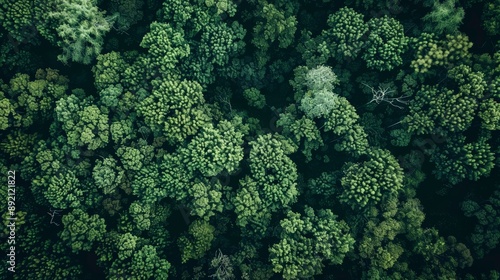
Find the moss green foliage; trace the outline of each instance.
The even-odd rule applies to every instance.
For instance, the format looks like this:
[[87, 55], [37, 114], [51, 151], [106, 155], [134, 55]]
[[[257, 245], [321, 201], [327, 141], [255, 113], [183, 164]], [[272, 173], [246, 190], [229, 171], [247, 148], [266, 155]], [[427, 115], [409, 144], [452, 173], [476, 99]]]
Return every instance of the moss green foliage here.
[[379, 70], [379, 71], [390, 70], [402, 64], [402, 59], [401, 55], [407, 43], [407, 39], [404, 34], [404, 30], [402, 24], [393, 18], [386, 16], [379, 18], [372, 18], [367, 23], [369, 31], [366, 48], [362, 56], [365, 61], [366, 61], [367, 67]]
[[123, 182], [125, 174], [124, 175], [124, 170], [120, 167], [115, 159], [110, 157], [102, 160], [98, 160], [93, 168], [92, 177], [94, 180], [97, 187], [102, 189], [104, 194], [108, 194], [114, 192], [117, 187]]
[[342, 178], [341, 182], [343, 189], [339, 200], [354, 208], [361, 208], [373, 203], [379, 202], [383, 196], [395, 195], [402, 188], [403, 182], [403, 173], [401, 168], [395, 158], [386, 150], [373, 150], [368, 153], [370, 159], [362, 163], [347, 164], [346, 169]]
[[[458, 131], [464, 131], [469, 128], [473, 120], [477, 110], [479, 101], [482, 97], [487, 86], [482, 72], [476, 72], [466, 65], [461, 65], [448, 70], [448, 77], [452, 81], [449, 85], [458, 90], [452, 90], [445, 87], [429, 86], [423, 86], [417, 93], [414, 100], [410, 104], [410, 113], [405, 120], [408, 124], [410, 132], [421, 134], [429, 133], [437, 127], [453, 132]], [[494, 119], [490, 120], [494, 122]]]
[[153, 22], [150, 27], [150, 31], [144, 36], [140, 46], [147, 49], [151, 59], [152, 66], [157, 68], [160, 73], [169, 73], [173, 69], [174, 69], [179, 60], [185, 57], [189, 54], [189, 46], [185, 40], [184, 35], [182, 31], [177, 31], [169, 25], [164, 23]]
[[65, 209], [71, 207], [78, 207], [80, 203], [79, 201], [83, 195], [83, 193], [79, 187], [79, 182], [72, 171], [64, 174], [56, 174], [50, 179], [48, 187], [44, 194], [49, 203], [55, 208], [60, 209]]
[[337, 221], [336, 216], [329, 210], [318, 210], [315, 212], [312, 208], [305, 206], [304, 215], [290, 211], [288, 212], [286, 217], [280, 221], [281, 230], [279, 243], [275, 244], [269, 249], [270, 253], [269, 257], [273, 267], [273, 271], [282, 273], [284, 279], [291, 279], [311, 277], [315, 275], [321, 274], [324, 261], [335, 264], [341, 264], [345, 255], [353, 248], [354, 240], [350, 235], [348, 225], [343, 221]]
[[430, 68], [438, 66], [451, 67], [459, 63], [467, 62], [471, 55], [469, 51], [473, 44], [465, 34], [458, 34], [454, 35], [450, 34], [446, 35], [445, 39], [440, 40], [436, 39], [436, 35], [432, 33], [421, 33], [419, 37], [413, 38], [411, 44], [415, 51], [416, 58], [411, 63], [411, 67], [418, 73], [424, 73], [428, 72]]
[[163, 135], [169, 143], [173, 144], [184, 141], [187, 137], [195, 134], [208, 120], [208, 116], [204, 113], [202, 105], [204, 101], [201, 86], [196, 82], [184, 80], [183, 81], [173, 80], [159, 81], [154, 84], [154, 88], [151, 94], [140, 103], [137, 109], [139, 115], [143, 117], [145, 122], [155, 135]]
[[178, 240], [178, 244], [181, 251], [183, 263], [191, 259], [196, 259], [200, 258], [204, 255], [206, 251], [210, 249], [212, 242], [214, 238], [214, 227], [207, 223], [203, 221], [197, 220], [190, 225], [189, 230], [187, 236], [183, 236]]
[[[15, 244], [1, 242], [1, 252], [15, 251], [15, 274], [4, 267], [0, 280], [9, 279], [256, 279], [497, 279], [495, 256], [499, 247], [499, 192], [500, 69], [498, 0], [382, 0], [349, 0], [345, 1], [279, 0], [0, 0], [0, 172], [3, 176], [0, 238], [10, 242], [9, 218], [15, 216]], [[15, 184], [15, 194], [6, 186]]]
[[287, 113], [280, 115], [280, 119], [277, 121], [277, 125], [283, 129], [283, 135], [289, 137], [299, 148], [308, 161], [312, 160], [312, 152], [317, 149], [324, 145], [323, 139], [321, 137], [320, 131], [313, 120], [305, 116], [299, 119], [296, 119], [296, 111], [293, 107], [289, 110], [294, 112]]
[[250, 177], [251, 181], [256, 182], [259, 194], [266, 208], [268, 208], [272, 211], [276, 211], [281, 208], [287, 206], [295, 201], [298, 194], [296, 186], [297, 174], [296, 165], [287, 155], [295, 151], [294, 147], [287, 141], [283, 139], [277, 139], [269, 134], [258, 136], [257, 140], [250, 142], [251, 148], [249, 157]]
[[500, 2], [497, 0], [489, 2], [488, 2], [484, 4], [483, 13], [483, 25], [486, 31], [491, 35], [498, 35], [499, 33], [499, 24], [500, 24], [498, 16], [498, 12], [500, 8]]
[[2, 114], [5, 119], [3, 126], [8, 125], [16, 127], [28, 127], [37, 122], [51, 120], [56, 101], [65, 96], [68, 86], [68, 79], [64, 76], [60, 75], [58, 70], [48, 68], [36, 70], [35, 78], [32, 82], [28, 74], [17, 74], [11, 79], [9, 83], [2, 86], [4, 98], [8, 96], [8, 100], [2, 99], [3, 109]]
[[266, 50], [273, 42], [277, 41], [280, 48], [286, 48], [293, 42], [293, 38], [297, 29], [297, 22], [296, 17], [288, 12], [290, 11], [280, 9], [280, 7], [266, 1], [261, 1], [258, 6], [261, 10], [256, 14], [257, 22], [253, 29], [253, 36], [252, 43], [258, 48]]
[[14, 107], [10, 100], [6, 98], [4, 93], [0, 91], [0, 96], [1, 100], [0, 102], [1, 114], [0, 119], [2, 124], [1, 124], [0, 128], [1, 130], [5, 130], [10, 126], [9, 123], [9, 119], [14, 119], [14, 113], [15, 115]]
[[247, 101], [249, 105], [255, 107], [259, 109], [263, 109], [266, 104], [266, 100], [265, 97], [258, 89], [254, 88], [248, 88], [250, 89], [246, 89], [243, 91], [243, 95]]
[[105, 146], [109, 140], [109, 131], [108, 116], [105, 111], [99, 108], [98, 106], [91, 104], [90, 98], [83, 100], [73, 94], [57, 101], [55, 110], [56, 114], [56, 119], [60, 122], [62, 127], [65, 132], [67, 138], [68, 144], [75, 147], [84, 146], [90, 150], [94, 150]]
[[[18, 231], [17, 237], [27, 239], [22, 244], [18, 243], [15, 246], [24, 252], [26, 257], [22, 258], [16, 266], [16, 271], [13, 279], [22, 279], [28, 277], [49, 278], [61, 280], [73, 277], [78, 278], [83, 277], [84, 272], [82, 266], [75, 260], [70, 248], [59, 242], [55, 242], [49, 239], [43, 238], [43, 234], [49, 234], [53, 229], [48, 226], [42, 218], [30, 214], [25, 219], [34, 226]], [[25, 269], [18, 269], [17, 265], [24, 268]]]
[[200, 172], [203, 176], [208, 177], [215, 176], [224, 171], [228, 173], [234, 172], [243, 158], [243, 150], [242, 146], [243, 142], [243, 133], [238, 129], [238, 125], [241, 125], [241, 118], [235, 118], [234, 123], [227, 121], [222, 121], [215, 127], [208, 125], [202, 128], [198, 134], [190, 141], [186, 148], [179, 151], [185, 160], [184, 166], [193, 172]]
[[482, 125], [483, 125], [485, 129], [492, 130], [496, 130], [500, 129], [500, 103], [493, 99], [488, 99], [486, 100], [480, 104], [480, 111], [478, 114], [482, 121]]
[[36, 29], [33, 25], [32, 19], [34, 16], [34, 12], [31, 8], [31, 3], [27, 0], [23, 0], [21, 1], [2, 1], [0, 8], [1, 13], [0, 17], [0, 21], [3, 27], [7, 30], [8, 34], [18, 41], [25, 42], [29, 42], [30, 39], [34, 39], [36, 31]]
[[368, 27], [364, 20], [363, 15], [348, 7], [344, 7], [329, 16], [327, 23], [330, 28], [323, 31], [323, 36], [327, 37], [327, 42], [331, 52], [338, 62], [344, 60], [342, 59], [356, 58], [364, 45], [362, 38], [368, 31]]
[[122, 70], [126, 65], [124, 60], [120, 53], [116, 52], [109, 52], [111, 53], [102, 54], [97, 57], [95, 65], [92, 67], [92, 71], [94, 74], [94, 84], [96, 88], [100, 91], [105, 89], [109, 86], [119, 84], [123, 75]]
[[105, 220], [96, 215], [89, 215], [80, 209], [76, 209], [62, 217], [62, 224], [64, 225], [64, 229], [60, 234], [60, 238], [75, 252], [82, 250], [87, 251], [91, 250], [95, 242], [101, 241], [106, 230]]
[[368, 27], [362, 14], [349, 7], [342, 7], [341, 9], [329, 15], [326, 23], [329, 27], [322, 30], [320, 36], [312, 37], [310, 32], [304, 34], [305, 41], [299, 49], [302, 53], [302, 56], [308, 66], [314, 66], [326, 63], [331, 58], [341, 63], [346, 60], [351, 60], [357, 58], [366, 42], [366, 36], [368, 33]]
[[335, 142], [335, 150], [348, 152], [354, 155], [358, 155], [366, 153], [368, 145], [367, 135], [362, 126], [358, 122], [359, 116], [356, 112], [355, 108], [351, 105], [347, 99], [343, 97], [338, 97], [334, 108], [327, 117], [324, 126], [325, 132], [332, 131], [337, 139], [332, 140]]
[[437, 178], [449, 181], [450, 183], [455, 184], [460, 182], [464, 179], [476, 181], [483, 176], [488, 176], [494, 166], [495, 154], [491, 151], [491, 147], [486, 138], [481, 138], [475, 142], [466, 142], [465, 137], [460, 137], [456, 139], [452, 139], [448, 142], [434, 154], [431, 159], [436, 163], [437, 169], [434, 171]]
[[268, 208], [266, 208], [263, 199], [261, 199], [257, 187], [257, 183], [247, 177], [240, 181], [241, 186], [236, 195], [233, 202], [234, 206], [234, 210], [237, 216], [236, 223], [238, 226], [244, 228], [244, 232], [252, 236], [262, 236], [265, 234], [270, 222], [271, 214]]
[[133, 25], [139, 22], [143, 17], [144, 13], [142, 9], [144, 5], [143, 1], [135, 0], [131, 1], [119, 0], [110, 1], [109, 7], [107, 10], [110, 15], [116, 16], [115, 22], [117, 30], [123, 32], [127, 31]]
[[475, 255], [479, 257], [483, 256], [496, 247], [500, 241], [500, 235], [497, 229], [500, 222], [498, 218], [498, 214], [500, 210], [500, 193], [497, 186], [495, 191], [488, 199], [485, 203], [479, 204], [476, 202], [471, 200], [467, 200], [462, 203], [462, 209], [465, 216], [477, 218], [478, 222], [475, 226], [474, 230], [470, 237], [470, 239], [473, 245], [472, 249]]

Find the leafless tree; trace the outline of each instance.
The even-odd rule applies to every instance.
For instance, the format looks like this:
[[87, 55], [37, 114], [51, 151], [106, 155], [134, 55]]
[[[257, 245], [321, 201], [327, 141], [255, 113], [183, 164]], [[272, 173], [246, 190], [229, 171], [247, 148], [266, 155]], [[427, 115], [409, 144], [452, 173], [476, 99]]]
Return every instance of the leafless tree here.
[[390, 88], [389, 87], [383, 88], [380, 86], [376, 89], [364, 83], [362, 84], [369, 88], [370, 88], [372, 92], [372, 100], [366, 104], [369, 104], [373, 102], [377, 104], [379, 104], [385, 102], [389, 103], [390, 105], [400, 109], [401, 109], [405, 108], [403, 106], [408, 104], [409, 101], [405, 99], [411, 97], [408, 95], [402, 95], [398, 97], [388, 97], [387, 95], [394, 92], [394, 90], [390, 90]]
[[234, 279], [233, 268], [231, 264], [229, 258], [226, 254], [225, 256], [220, 249], [218, 249], [214, 258], [212, 259], [211, 263], [211, 267], [217, 270], [214, 274], [210, 275], [211, 278], [215, 278], [219, 280]]
[[54, 221], [55, 216], [60, 216], [60, 212], [63, 210], [54, 210], [50, 209], [50, 212], [47, 212], [48, 215], [51, 216], [50, 224], [56, 224], [54, 225], [59, 226], [59, 224]]

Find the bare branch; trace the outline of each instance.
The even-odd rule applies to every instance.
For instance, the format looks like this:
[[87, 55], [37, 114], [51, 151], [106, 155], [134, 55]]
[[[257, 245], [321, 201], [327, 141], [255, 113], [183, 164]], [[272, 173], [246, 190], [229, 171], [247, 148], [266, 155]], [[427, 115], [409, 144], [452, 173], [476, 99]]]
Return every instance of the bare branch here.
[[411, 96], [408, 95], [403, 95], [399, 97], [387, 97], [386, 95], [395, 91], [390, 89], [389, 87], [385, 88], [383, 88], [379, 86], [377, 90], [376, 90], [372, 87], [364, 83], [362, 84], [369, 88], [370, 88], [372, 92], [372, 100], [367, 103], [368, 104], [374, 102], [377, 104], [384, 102], [388, 103], [392, 106], [401, 109], [405, 108], [403, 106], [408, 104], [409, 101], [405, 99]]
[[56, 216], [60, 216], [60, 212], [63, 210], [52, 210], [50, 207], [50, 212], [47, 212], [48, 215], [51, 216], [50, 224], [56, 224], [54, 225], [59, 226], [59, 224], [54, 221], [54, 217]]

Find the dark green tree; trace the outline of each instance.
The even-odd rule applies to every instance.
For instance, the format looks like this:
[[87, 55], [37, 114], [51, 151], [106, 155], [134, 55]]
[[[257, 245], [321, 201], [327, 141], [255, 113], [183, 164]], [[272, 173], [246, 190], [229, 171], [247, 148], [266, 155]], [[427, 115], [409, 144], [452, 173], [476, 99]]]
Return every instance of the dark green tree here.
[[277, 273], [281, 273], [284, 279], [310, 278], [321, 273], [325, 262], [332, 264], [342, 264], [346, 254], [353, 249], [354, 240], [349, 233], [349, 228], [344, 221], [338, 221], [336, 216], [328, 209], [314, 211], [311, 207], [305, 206], [304, 214], [288, 211], [286, 217], [280, 221], [281, 232], [280, 235], [280, 241], [269, 248], [270, 255], [269, 257], [273, 267], [273, 271]]

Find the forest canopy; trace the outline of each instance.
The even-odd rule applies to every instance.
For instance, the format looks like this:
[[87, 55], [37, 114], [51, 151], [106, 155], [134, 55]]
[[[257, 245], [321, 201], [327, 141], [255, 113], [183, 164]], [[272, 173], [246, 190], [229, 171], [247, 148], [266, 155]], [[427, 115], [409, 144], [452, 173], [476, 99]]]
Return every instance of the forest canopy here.
[[2, 255], [2, 279], [139, 279], [232, 279], [255, 280], [278, 279], [426, 279], [500, 280], [500, 0], [347, 0], [343, 1], [279, 0], [43, 0], [0, 0], [0, 168], [3, 178], [0, 232]]

